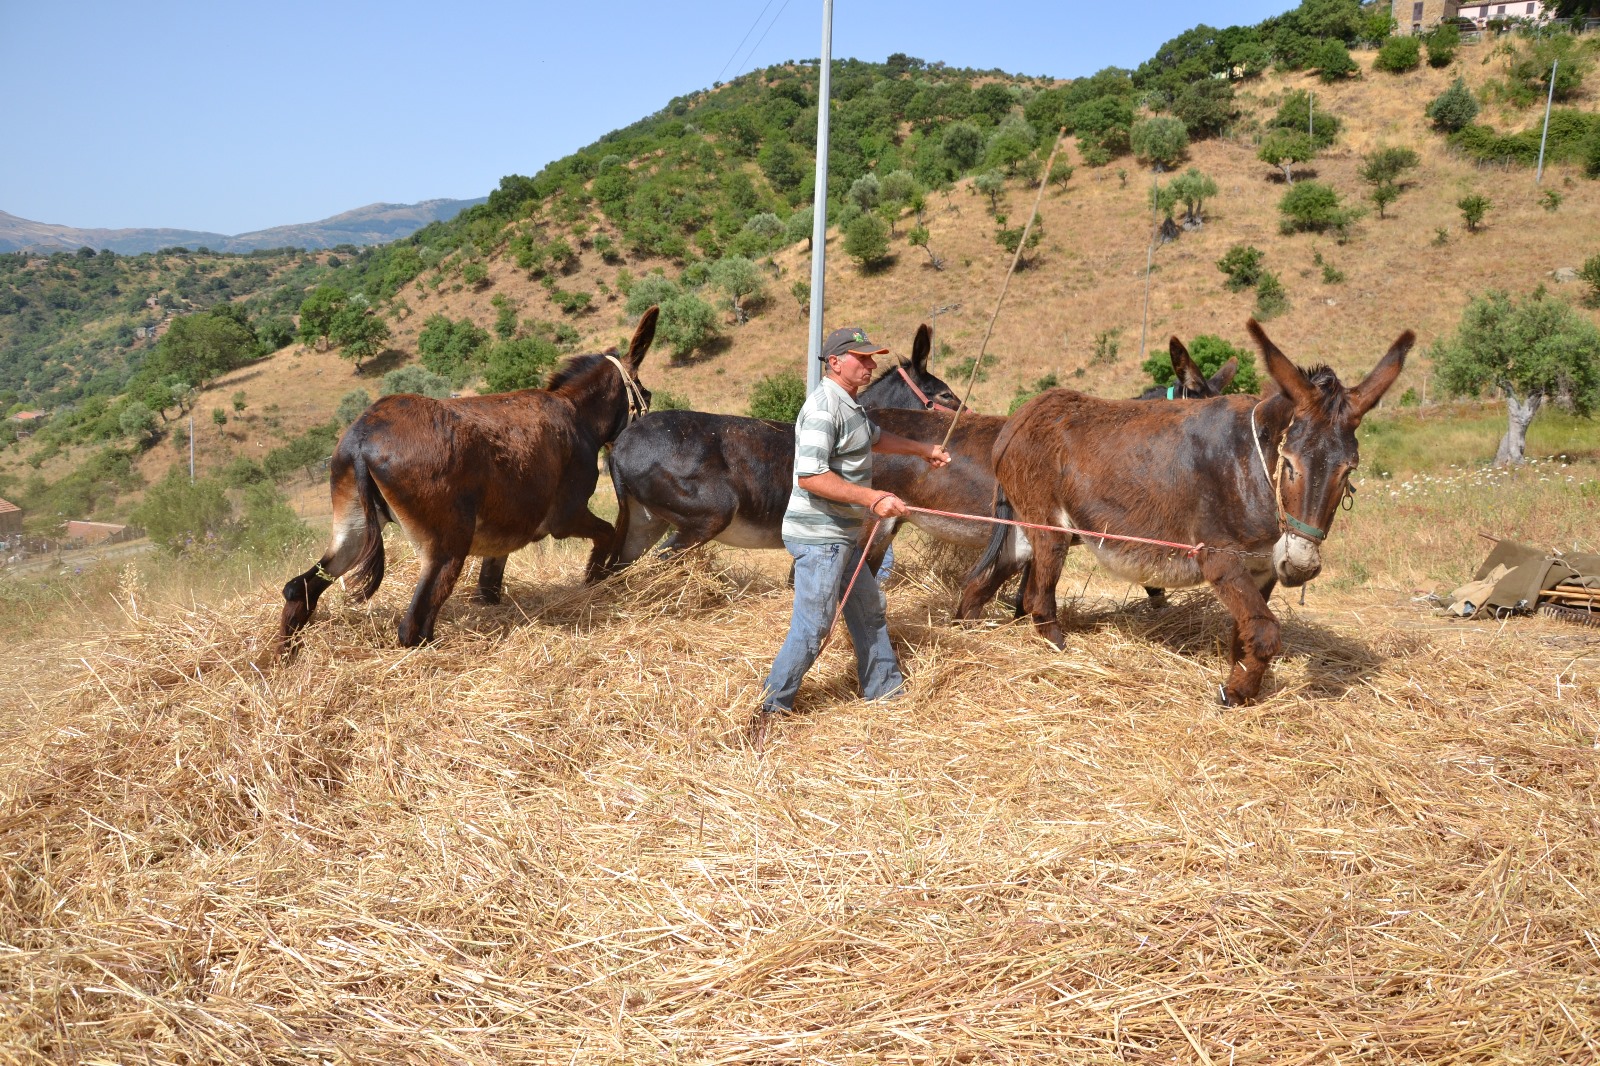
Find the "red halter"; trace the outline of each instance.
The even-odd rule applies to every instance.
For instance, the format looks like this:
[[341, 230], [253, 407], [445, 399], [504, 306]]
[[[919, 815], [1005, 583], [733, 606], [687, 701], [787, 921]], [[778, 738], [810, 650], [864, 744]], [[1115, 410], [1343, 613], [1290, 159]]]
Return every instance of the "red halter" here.
[[897, 364], [897, 371], [909, 388], [922, 404], [925, 410], [935, 410], [954, 414], [954, 410], [929, 398], [916, 384], [906, 372], [903, 364]]

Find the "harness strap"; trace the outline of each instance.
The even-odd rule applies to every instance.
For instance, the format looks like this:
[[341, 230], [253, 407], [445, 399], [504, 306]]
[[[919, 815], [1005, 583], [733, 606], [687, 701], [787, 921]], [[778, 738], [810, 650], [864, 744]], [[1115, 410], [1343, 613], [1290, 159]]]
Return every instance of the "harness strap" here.
[[627, 399], [625, 428], [630, 425], [634, 417], [634, 405], [637, 404], [640, 417], [648, 413], [648, 405], [639, 387], [633, 380], [622, 363], [615, 355], [605, 354], [604, 358], [613, 364], [618, 370], [621, 375], [625, 390], [625, 395]]
[[1251, 413], [1252, 440], [1272, 492], [1280, 524], [1280, 530], [1286, 534], [1292, 533], [1319, 544], [1326, 540], [1327, 532], [1303, 522], [1287, 512], [1283, 505], [1281, 491], [1281, 474], [1284, 461], [1283, 444], [1294, 422], [1293, 417], [1277, 442], [1276, 451], [1277, 461], [1275, 470], [1269, 470], [1261, 444], [1260, 435], [1256, 426], [1256, 412], [1267, 400], [1262, 400], [1253, 407]]
[[1168, 385], [1166, 392], [1166, 399], [1170, 400], [1174, 399], [1178, 386], [1176, 385]]
[[924, 410], [936, 410], [948, 413], [955, 413], [954, 410], [929, 398], [917, 385], [906, 371], [903, 364], [897, 364], [897, 371], [908, 387], [923, 405]]

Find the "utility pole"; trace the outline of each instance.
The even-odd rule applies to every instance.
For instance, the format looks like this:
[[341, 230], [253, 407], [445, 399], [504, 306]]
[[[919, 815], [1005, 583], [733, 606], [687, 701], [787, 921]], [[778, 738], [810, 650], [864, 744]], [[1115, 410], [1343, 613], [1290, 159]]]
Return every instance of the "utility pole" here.
[[1314, 141], [1314, 92], [1308, 90], [1308, 134]]
[[1558, 60], [1552, 62], [1550, 83], [1545, 116], [1538, 163], [1536, 174], [1536, 186], [1542, 183], [1542, 171], [1551, 112]]
[[823, 18], [820, 65], [816, 167], [813, 198], [812, 258], [808, 355], [806, 377], [808, 394], [820, 385], [822, 378], [820, 357], [824, 324], [828, 162], [829, 158], [829, 120], [831, 85], [831, 45], [833, 0], [823, 0]]
[[195, 456], [194, 433], [194, 422], [192, 413], [188, 419], [189, 455], [189, 477], [192, 486], [195, 480]]

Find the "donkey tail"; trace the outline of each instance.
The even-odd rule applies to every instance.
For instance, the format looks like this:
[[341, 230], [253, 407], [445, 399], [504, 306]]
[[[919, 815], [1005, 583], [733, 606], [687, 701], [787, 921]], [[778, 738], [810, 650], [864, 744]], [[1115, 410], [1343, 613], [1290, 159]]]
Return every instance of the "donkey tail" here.
[[617, 501], [617, 513], [611, 546], [599, 572], [602, 577], [610, 574], [618, 568], [627, 540], [626, 535], [631, 523], [631, 506], [624, 475], [615, 457], [615, 445], [606, 448], [605, 463]]
[[360, 449], [354, 449], [353, 463], [354, 487], [362, 521], [361, 540], [357, 556], [348, 573], [350, 580], [346, 590], [355, 603], [365, 602], [376, 592], [383, 579], [385, 570], [385, 552], [383, 540], [383, 529], [390, 517], [385, 503]]
[[[981, 556], [967, 576], [965, 581], [969, 585], [976, 581], [986, 581], [991, 578], [1000, 560], [1009, 538], [1017, 535], [1017, 527], [997, 523]], [[997, 481], [992, 509], [993, 516], [998, 519], [1011, 520], [1015, 519], [1015, 511], [1006, 496], [1003, 488]]]

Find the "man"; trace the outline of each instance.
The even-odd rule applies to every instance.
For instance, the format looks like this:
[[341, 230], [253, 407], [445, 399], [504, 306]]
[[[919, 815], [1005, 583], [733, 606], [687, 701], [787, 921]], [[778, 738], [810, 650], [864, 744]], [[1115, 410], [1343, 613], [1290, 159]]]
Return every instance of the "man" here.
[[[764, 684], [761, 710], [763, 714], [790, 710], [801, 680], [816, 658], [862, 553], [861, 537], [870, 520], [906, 516], [906, 505], [896, 495], [871, 489], [872, 451], [919, 456], [938, 468], [951, 461], [945, 449], [881, 431], [856, 401], [856, 394], [869, 383], [876, 368], [875, 357], [889, 350], [872, 344], [859, 328], [833, 330], [820, 350], [827, 369], [821, 384], [806, 400], [797, 417], [793, 487], [781, 528], [784, 544], [794, 558], [795, 601], [789, 633]], [[858, 684], [864, 699], [893, 698], [905, 683], [889, 641], [882, 600], [873, 570], [862, 565], [842, 613], [856, 651]]]

